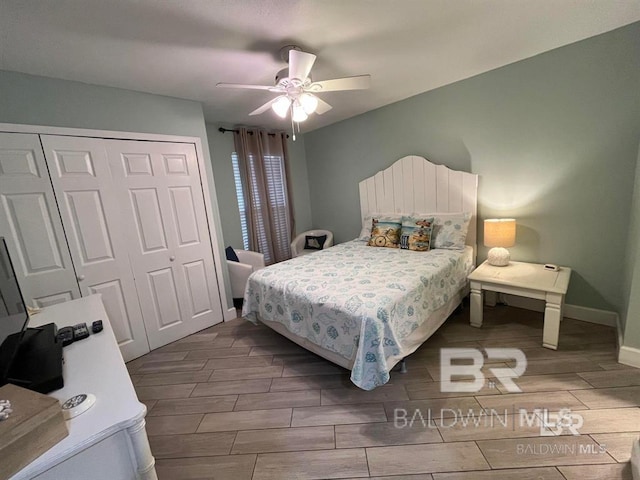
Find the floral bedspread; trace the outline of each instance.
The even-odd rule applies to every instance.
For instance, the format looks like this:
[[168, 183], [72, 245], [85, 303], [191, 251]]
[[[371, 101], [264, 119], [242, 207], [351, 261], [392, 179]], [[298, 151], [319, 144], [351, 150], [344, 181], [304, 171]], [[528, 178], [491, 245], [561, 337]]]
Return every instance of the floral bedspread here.
[[362, 241], [354, 240], [327, 249], [279, 263], [253, 273], [249, 279], [244, 301], [243, 316], [255, 323], [258, 318], [283, 324], [289, 331], [347, 359], [355, 358], [351, 376], [352, 383], [367, 391], [388, 382], [390, 367], [387, 360], [394, 357], [399, 358], [409, 354], [403, 341], [433, 312], [444, 305], [466, 282], [466, 277], [472, 269], [472, 258], [461, 251], [438, 249], [422, 252], [368, 246]]

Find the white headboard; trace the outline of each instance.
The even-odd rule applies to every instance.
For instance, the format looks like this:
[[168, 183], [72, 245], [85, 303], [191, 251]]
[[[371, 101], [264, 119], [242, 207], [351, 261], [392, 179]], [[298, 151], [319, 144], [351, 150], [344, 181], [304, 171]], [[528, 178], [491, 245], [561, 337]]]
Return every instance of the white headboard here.
[[388, 168], [360, 182], [359, 187], [362, 220], [370, 213], [398, 213], [409, 214], [414, 212], [423, 213], [472, 212], [466, 244], [474, 247], [474, 254], [477, 250], [477, 197], [478, 175], [452, 170], [442, 165], [436, 165], [419, 156], [407, 156], [398, 160]]

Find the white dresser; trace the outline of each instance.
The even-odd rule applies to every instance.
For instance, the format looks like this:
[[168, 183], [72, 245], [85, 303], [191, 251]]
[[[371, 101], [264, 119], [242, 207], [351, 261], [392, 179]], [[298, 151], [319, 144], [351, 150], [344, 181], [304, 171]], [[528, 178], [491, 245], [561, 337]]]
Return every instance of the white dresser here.
[[145, 428], [146, 407], [139, 402], [124, 363], [100, 295], [94, 295], [51, 306], [31, 318], [28, 326], [33, 327], [53, 322], [59, 327], [85, 322], [90, 329], [93, 321], [102, 319], [105, 330], [64, 348], [64, 387], [49, 394], [63, 402], [74, 395], [82, 393], [93, 393], [96, 397], [96, 402], [90, 409], [67, 422], [69, 436], [57, 444], [15, 475], [10, 480], [32, 479], [45, 480], [127, 480], [131, 479], [156, 480], [155, 462], [150, 450]]

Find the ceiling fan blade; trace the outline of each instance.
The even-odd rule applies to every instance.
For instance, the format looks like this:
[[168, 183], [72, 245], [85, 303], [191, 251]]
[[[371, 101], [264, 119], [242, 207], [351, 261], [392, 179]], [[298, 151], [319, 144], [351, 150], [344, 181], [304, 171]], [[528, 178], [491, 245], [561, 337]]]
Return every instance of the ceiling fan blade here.
[[313, 83], [305, 90], [317, 93], [332, 91], [351, 90], [368, 89], [370, 86], [371, 75], [360, 75], [358, 76], [347, 77], [316, 82]]
[[267, 90], [270, 91], [279, 92], [282, 90], [278, 87], [273, 86], [257, 85], [240, 84], [230, 83], [216, 83], [216, 87], [226, 88], [245, 89]]
[[303, 81], [307, 78], [316, 59], [315, 55], [293, 49], [289, 51], [289, 72], [288, 74], [289, 78], [296, 78]]
[[281, 97], [276, 97], [256, 109], [250, 113], [249, 114], [250, 116], [262, 114], [270, 109], [273, 103], [279, 99]]
[[318, 104], [316, 108], [315, 113], [321, 115], [332, 109], [332, 106], [318, 97], [316, 97], [318, 100]]

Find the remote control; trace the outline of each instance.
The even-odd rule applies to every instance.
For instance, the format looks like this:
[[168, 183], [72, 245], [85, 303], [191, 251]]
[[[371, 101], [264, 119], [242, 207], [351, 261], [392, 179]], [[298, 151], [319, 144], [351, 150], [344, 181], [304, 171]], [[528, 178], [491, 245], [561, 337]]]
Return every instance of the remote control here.
[[97, 333], [103, 330], [103, 325], [102, 320], [97, 320], [92, 323], [92, 331], [93, 333]]
[[61, 342], [63, 347], [65, 347], [70, 344], [73, 343], [74, 339], [73, 327], [67, 326], [68, 327], [63, 327], [58, 330], [57, 335], [57, 339]]
[[73, 328], [73, 333], [74, 341], [80, 340], [88, 337], [90, 334], [88, 329], [86, 323], [79, 323], [81, 324], [74, 325]]

